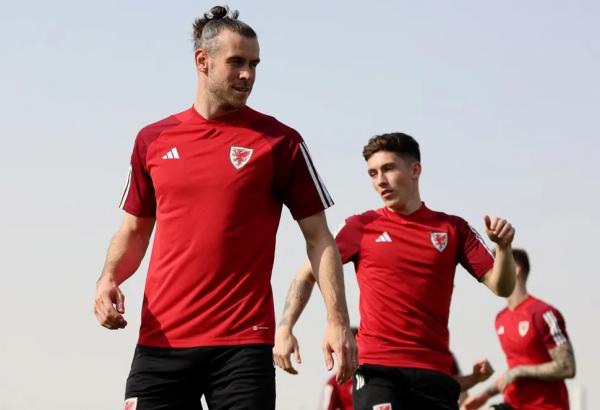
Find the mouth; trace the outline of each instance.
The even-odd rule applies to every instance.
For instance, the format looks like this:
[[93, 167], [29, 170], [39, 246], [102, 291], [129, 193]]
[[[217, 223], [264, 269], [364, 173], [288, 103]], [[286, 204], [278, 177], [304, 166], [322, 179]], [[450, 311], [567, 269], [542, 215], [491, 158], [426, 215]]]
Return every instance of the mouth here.
[[389, 198], [393, 193], [393, 190], [389, 189], [385, 189], [380, 192], [381, 197], [385, 199]]
[[232, 86], [232, 89], [237, 92], [240, 93], [248, 94], [250, 93], [252, 88], [251, 87], [239, 86]]

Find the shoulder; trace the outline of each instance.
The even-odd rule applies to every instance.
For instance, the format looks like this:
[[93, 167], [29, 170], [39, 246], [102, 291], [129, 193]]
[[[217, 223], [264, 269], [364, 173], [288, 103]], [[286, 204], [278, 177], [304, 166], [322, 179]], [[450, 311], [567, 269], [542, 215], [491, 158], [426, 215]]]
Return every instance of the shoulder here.
[[467, 221], [461, 217], [456, 215], [446, 213], [441, 211], [433, 210], [429, 208], [425, 208], [427, 209], [427, 218], [433, 220], [446, 223], [453, 226], [458, 227], [468, 227], [469, 225]]
[[250, 118], [250, 127], [263, 135], [266, 139], [284, 139], [298, 143], [302, 141], [302, 137], [296, 130], [280, 121], [274, 117], [257, 111], [247, 106], [246, 109]]
[[550, 304], [542, 300], [532, 296], [530, 296], [530, 302], [528, 307], [528, 311], [531, 315], [543, 317], [543, 316], [548, 314], [548, 312], [552, 312], [552, 314], [562, 316], [560, 312], [557, 308]]
[[385, 216], [381, 209], [376, 210], [369, 210], [364, 212], [360, 214], [356, 214], [346, 218], [345, 222], [348, 224], [364, 226], [381, 219], [386, 217]]
[[172, 115], [155, 122], [149, 124], [143, 127], [138, 133], [136, 140], [136, 144], [142, 144], [147, 145], [155, 139], [163, 132], [167, 129], [180, 124], [182, 121], [181, 115], [185, 113], [185, 110], [184, 112]]
[[495, 319], [496, 323], [500, 320], [505, 316], [507, 315], [509, 311], [507, 307], [506, 307], [500, 311], [496, 314], [496, 318]]

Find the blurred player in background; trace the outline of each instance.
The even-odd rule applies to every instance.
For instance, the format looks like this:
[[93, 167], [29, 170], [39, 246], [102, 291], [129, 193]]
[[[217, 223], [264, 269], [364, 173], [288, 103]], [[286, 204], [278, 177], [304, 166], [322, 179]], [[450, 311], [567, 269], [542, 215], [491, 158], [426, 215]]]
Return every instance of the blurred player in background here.
[[576, 367], [573, 349], [567, 333], [564, 318], [557, 309], [541, 300], [529, 295], [526, 285], [530, 270], [529, 256], [524, 249], [514, 249], [513, 254], [516, 265], [517, 280], [514, 291], [507, 299], [507, 307], [497, 315], [495, 323], [496, 332], [510, 368], [482, 393], [468, 398], [464, 405], [464, 409], [469, 410], [478, 409], [499, 392], [504, 395], [504, 403], [494, 405], [490, 407], [499, 410], [569, 410], [568, 394], [564, 379], [575, 377]]

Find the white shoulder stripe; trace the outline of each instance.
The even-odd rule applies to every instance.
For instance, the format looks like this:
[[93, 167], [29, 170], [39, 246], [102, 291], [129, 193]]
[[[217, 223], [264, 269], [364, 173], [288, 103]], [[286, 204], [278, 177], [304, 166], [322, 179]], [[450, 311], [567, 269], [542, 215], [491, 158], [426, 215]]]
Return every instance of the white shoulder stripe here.
[[330, 197], [329, 194], [322, 183], [318, 174], [314, 168], [312, 164], [308, 150], [303, 142], [300, 143], [300, 148], [306, 163], [308, 169], [314, 184], [318, 192], [320, 198], [324, 207], [327, 208], [334, 204]]
[[119, 207], [122, 210], [128, 196], [129, 191], [131, 183], [132, 170], [132, 166], [130, 164], [127, 182]]
[[491, 256], [494, 258], [494, 254], [493, 253], [489, 248], [483, 238], [478, 231], [469, 224], [468, 225], [471, 230], [475, 235], [478, 240], [483, 246], [490, 255]]
[[554, 311], [549, 310], [543, 314], [543, 317], [550, 330], [552, 336], [556, 345], [561, 345], [567, 342], [567, 340], [559, 326], [557, 319], [553, 312]]

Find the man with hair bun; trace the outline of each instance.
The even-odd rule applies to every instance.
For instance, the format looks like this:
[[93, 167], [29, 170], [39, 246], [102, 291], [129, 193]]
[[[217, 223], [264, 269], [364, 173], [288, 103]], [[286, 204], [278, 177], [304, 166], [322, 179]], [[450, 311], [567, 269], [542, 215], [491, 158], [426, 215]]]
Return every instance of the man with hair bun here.
[[573, 348], [566, 330], [565, 320], [562, 315], [556, 308], [529, 294], [526, 285], [530, 270], [530, 264], [527, 252], [522, 249], [514, 249], [513, 254], [516, 265], [516, 287], [507, 300], [507, 307], [498, 314], [495, 321], [495, 329], [507, 360], [509, 369], [484, 391], [467, 399], [463, 408], [467, 410], [480, 409], [490, 398], [502, 392], [505, 402], [493, 405], [489, 408], [499, 410], [569, 410], [568, 392], [564, 380], [575, 376], [576, 366]]
[[[360, 290], [360, 323], [357, 337], [360, 366], [353, 380], [353, 401], [355, 410], [428, 410], [457, 409], [461, 385], [452, 377], [453, 357], [449, 350], [448, 320], [456, 266], [460, 264], [477, 280], [483, 283], [496, 295], [508, 297], [514, 286], [515, 274], [511, 246], [515, 229], [504, 219], [485, 216], [484, 223], [487, 235], [496, 245], [496, 258], [488, 249], [479, 234], [462, 218], [429, 209], [421, 200], [419, 189], [421, 165], [419, 144], [411, 136], [401, 133], [390, 133], [371, 138], [363, 151], [372, 185], [382, 200], [384, 207], [347, 218], [338, 231], [336, 240], [343, 263], [353, 262]], [[295, 372], [289, 358], [293, 351], [298, 359], [299, 346], [292, 329], [309, 298], [315, 281], [310, 264], [306, 263], [297, 274], [290, 288], [283, 318], [277, 329], [275, 349], [276, 364], [291, 373]], [[489, 370], [478, 368], [475, 378], [461, 380], [462, 387], [466, 388], [490, 375]]]
[[273, 118], [249, 108], [246, 103], [254, 84], [259, 57], [259, 45], [255, 31], [226, 7], [216, 6], [194, 23], [194, 58], [198, 78], [195, 101], [192, 107], [144, 127], [135, 139], [128, 181], [120, 206], [125, 212], [124, 221], [111, 241], [103, 271], [97, 282], [94, 310], [99, 324], [111, 330], [126, 327], [124, 297], [119, 286], [137, 270], [156, 226], [144, 294], [140, 333], [125, 391], [125, 410], [179, 410], [202, 409], [201, 399], [204, 395], [210, 410], [267, 410], [275, 408], [275, 371], [272, 360], [275, 326], [271, 285], [276, 233], [283, 204], [289, 209], [305, 237], [308, 255], [321, 287], [328, 313], [328, 322], [323, 347], [328, 368], [333, 368], [333, 352], [338, 363], [337, 376], [341, 382], [349, 379], [357, 366], [356, 347], [350, 329], [339, 255], [323, 211], [333, 203], [314, 166], [305, 143], [296, 131]]

